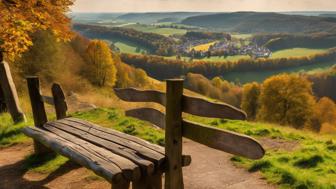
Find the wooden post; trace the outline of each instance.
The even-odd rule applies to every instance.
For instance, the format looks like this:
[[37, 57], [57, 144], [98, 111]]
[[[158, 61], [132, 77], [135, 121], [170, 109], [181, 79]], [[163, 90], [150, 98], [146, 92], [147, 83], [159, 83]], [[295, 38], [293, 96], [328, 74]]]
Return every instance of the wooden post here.
[[[43, 128], [43, 125], [48, 122], [43, 100], [42, 99], [40, 91], [40, 87], [39, 78], [35, 76], [31, 76], [26, 78], [27, 80], [28, 87], [31, 104], [33, 115], [35, 126], [39, 128]], [[34, 149], [36, 154], [42, 154], [49, 153], [52, 151], [40, 143], [36, 141], [34, 141]]]
[[[25, 117], [20, 107], [19, 102], [19, 101], [15, 85], [13, 81], [11, 73], [8, 64], [1, 59], [0, 60], [0, 85], [2, 92], [6, 105], [7, 109], [11, 115], [12, 118], [15, 123], [22, 122], [20, 121], [25, 121]], [[0, 59], [2, 56], [1, 54]]]
[[184, 187], [183, 183], [182, 164], [182, 107], [183, 85], [183, 79], [175, 79], [171, 80], [166, 80], [166, 108], [165, 143], [165, 152], [167, 163], [166, 171], [165, 176], [165, 189], [183, 189]]
[[0, 113], [6, 112], [6, 105], [4, 97], [4, 94], [2, 90], [1, 85], [0, 86]]
[[58, 120], [61, 119], [66, 118], [67, 105], [65, 100], [65, 96], [61, 87], [59, 84], [54, 83], [52, 86], [52, 93], [55, 107], [56, 115], [56, 116]]
[[149, 175], [145, 176], [138, 181], [136, 181], [132, 183], [132, 189], [162, 189], [162, 174], [164, 174], [160, 171], [157, 172], [152, 175]]

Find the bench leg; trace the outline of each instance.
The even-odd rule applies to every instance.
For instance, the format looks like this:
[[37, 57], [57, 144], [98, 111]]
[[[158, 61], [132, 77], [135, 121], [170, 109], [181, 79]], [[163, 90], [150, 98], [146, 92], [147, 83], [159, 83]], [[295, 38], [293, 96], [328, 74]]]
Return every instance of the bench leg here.
[[130, 182], [128, 181], [122, 180], [124, 181], [121, 181], [117, 183], [112, 183], [112, 189], [129, 189], [130, 185]]
[[132, 188], [135, 189], [162, 189], [162, 172], [159, 172], [149, 176], [148, 175], [138, 181], [132, 183]]

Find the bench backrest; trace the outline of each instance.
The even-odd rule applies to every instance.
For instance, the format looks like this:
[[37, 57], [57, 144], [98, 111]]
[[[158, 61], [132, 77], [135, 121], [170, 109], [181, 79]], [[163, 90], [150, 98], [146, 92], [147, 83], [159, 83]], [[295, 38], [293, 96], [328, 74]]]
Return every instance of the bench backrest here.
[[28, 86], [29, 95], [31, 100], [31, 104], [34, 120], [35, 126], [38, 127], [42, 127], [45, 123], [49, 122], [48, 121], [45, 109], [44, 103], [54, 106], [56, 114], [56, 118], [59, 119], [66, 118], [67, 106], [65, 99], [65, 96], [61, 87], [59, 84], [55, 83], [51, 86], [52, 97], [42, 95], [40, 89], [40, 82], [38, 77], [34, 76], [28, 76], [30, 77], [26, 77]]
[[183, 79], [166, 80], [166, 93], [153, 90], [140, 90], [132, 88], [124, 89], [115, 89], [116, 94], [121, 100], [132, 102], [153, 102], [165, 106], [165, 114], [157, 110], [150, 108], [142, 108], [126, 111], [126, 115], [148, 121], [165, 130], [165, 150], [167, 162], [167, 169], [165, 179], [165, 189], [183, 188], [183, 183], [181, 159], [182, 155], [182, 136], [213, 148], [233, 154], [243, 156], [252, 159], [258, 159], [263, 157], [265, 153], [264, 149], [257, 141], [250, 137], [243, 135], [210, 127], [197, 123], [192, 122], [182, 118], [182, 112], [198, 116], [216, 118], [242, 120], [246, 120], [246, 115], [243, 111], [232, 106], [224, 103], [211, 102], [204, 99], [188, 96], [183, 94]]

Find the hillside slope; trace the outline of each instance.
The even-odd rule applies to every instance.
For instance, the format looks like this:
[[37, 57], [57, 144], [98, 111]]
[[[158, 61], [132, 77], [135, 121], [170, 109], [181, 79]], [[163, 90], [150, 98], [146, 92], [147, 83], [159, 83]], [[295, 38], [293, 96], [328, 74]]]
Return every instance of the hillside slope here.
[[196, 26], [217, 29], [234, 32], [247, 33], [272, 32], [288, 32], [292, 33], [301, 32], [311, 32], [326, 31], [324, 32], [335, 30], [336, 26], [336, 19], [332, 18], [316, 17], [309, 16], [291, 15], [287, 15], [275, 13], [245, 12], [236, 12], [234, 13], [224, 13], [208, 15], [203, 15], [191, 17], [184, 19], [181, 23], [183, 24]]

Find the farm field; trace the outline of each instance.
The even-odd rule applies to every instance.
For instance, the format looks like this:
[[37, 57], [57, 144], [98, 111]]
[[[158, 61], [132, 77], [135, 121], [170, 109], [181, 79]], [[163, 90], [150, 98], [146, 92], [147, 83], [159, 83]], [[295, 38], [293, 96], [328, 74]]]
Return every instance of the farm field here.
[[160, 28], [153, 26], [149, 25], [137, 24], [129, 24], [122, 27], [124, 27], [134, 29], [141, 32], [145, 32], [154, 33], [166, 36], [169, 36], [177, 34], [182, 35], [186, 33], [188, 31], [184, 29], [168, 28]]
[[271, 75], [275, 75], [283, 73], [298, 73], [303, 72], [305, 73], [310, 72], [308, 73], [319, 72], [328, 69], [334, 65], [336, 64], [336, 62], [332, 62], [328, 63], [311, 65], [296, 67], [289, 69], [285, 69], [274, 71], [270, 71], [256, 72], [258, 71], [252, 72], [231, 72], [226, 74], [222, 76], [223, 79], [234, 82], [238, 82], [242, 84], [243, 84], [256, 81], [257, 82], [261, 82], [265, 80], [267, 78], [273, 76]]
[[272, 54], [271, 58], [280, 58], [293, 57], [297, 57], [308, 56], [317, 54], [326, 52], [329, 49], [318, 49], [300, 48], [294, 48], [292, 49], [288, 49], [277, 51], [273, 53]]
[[199, 45], [197, 46], [192, 47], [191, 50], [193, 49], [197, 51], [207, 51], [210, 47], [212, 45], [216, 43], [218, 41], [214, 41], [209, 43]]

